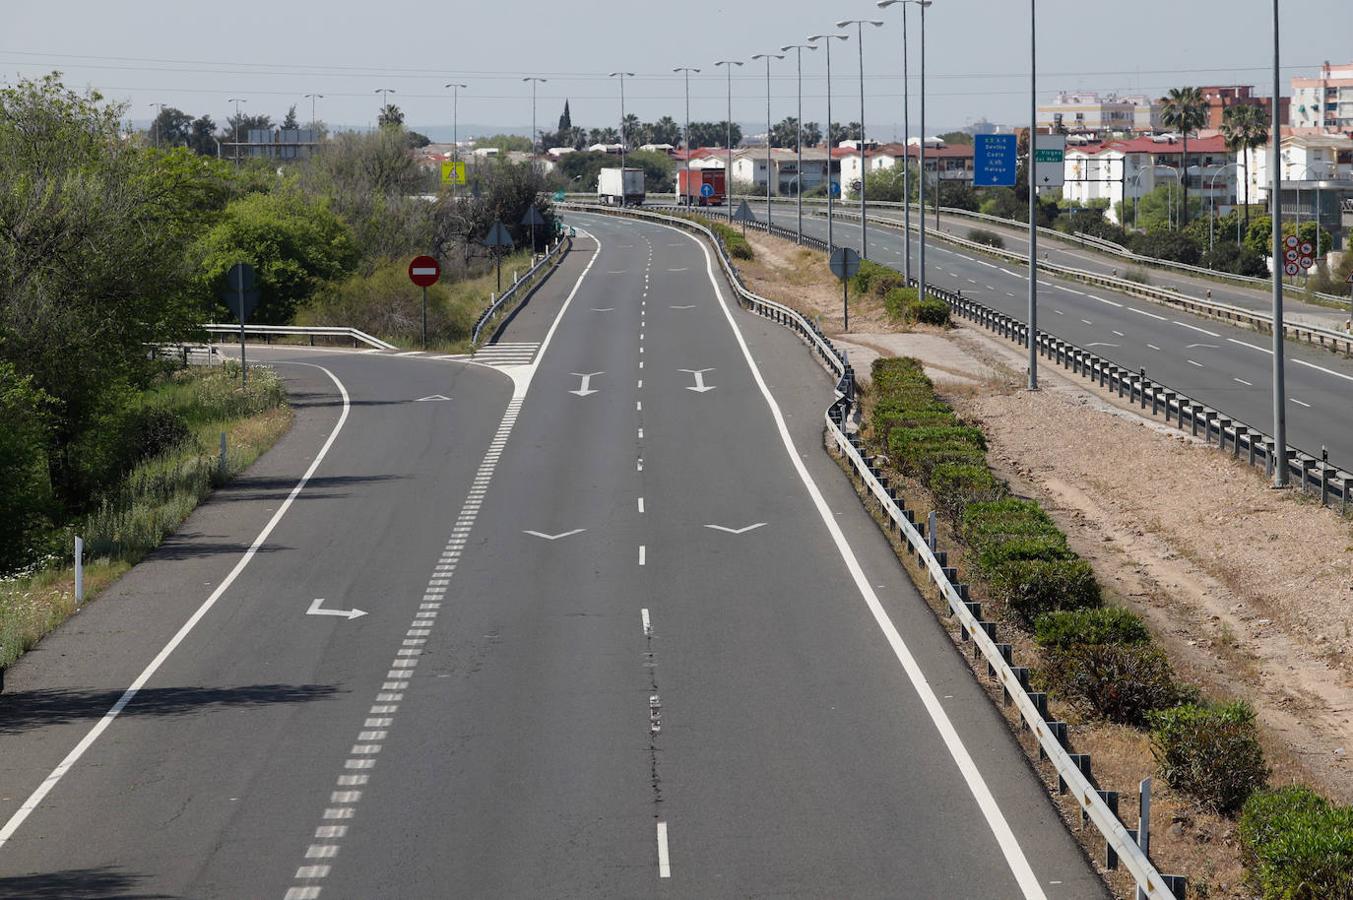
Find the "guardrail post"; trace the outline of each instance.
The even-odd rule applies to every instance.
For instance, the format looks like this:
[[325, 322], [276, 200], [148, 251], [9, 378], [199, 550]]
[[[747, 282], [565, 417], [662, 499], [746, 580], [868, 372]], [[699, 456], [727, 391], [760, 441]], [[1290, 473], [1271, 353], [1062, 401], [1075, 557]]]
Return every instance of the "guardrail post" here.
[[[1150, 853], [1150, 821], [1151, 787], [1152, 779], [1148, 777], [1139, 782], [1139, 818], [1136, 838], [1138, 846], [1149, 859]], [[1146, 891], [1139, 885], [1136, 890], [1137, 900], [1147, 900]]]
[[1226, 437], [1226, 430], [1232, 426], [1232, 420], [1227, 418], [1219, 418], [1217, 423], [1218, 433], [1218, 448], [1225, 451]]
[[928, 515], [927, 524], [926, 535], [930, 551], [934, 553], [936, 549], [937, 538], [936, 534], [937, 528], [937, 514], [935, 510], [931, 510]]
[[1350, 502], [1353, 498], [1353, 477], [1346, 477], [1342, 479], [1342, 488], [1341, 515], [1347, 515]]
[[75, 599], [77, 606], [83, 602], [84, 594], [84, 540], [77, 534], [74, 538], [74, 583]]

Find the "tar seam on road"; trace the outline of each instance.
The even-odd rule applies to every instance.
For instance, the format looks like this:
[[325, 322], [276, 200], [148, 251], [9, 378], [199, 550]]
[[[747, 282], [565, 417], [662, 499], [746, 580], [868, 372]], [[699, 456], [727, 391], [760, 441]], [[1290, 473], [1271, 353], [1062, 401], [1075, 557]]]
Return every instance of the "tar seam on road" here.
[[796, 449], [778, 404], [769, 390], [718, 284], [709, 250], [698, 237], [677, 231], [700, 246], [706, 257], [706, 272], [720, 305], [754, 379], [769, 409], [789, 459], [815, 506], [857, 588], [903, 668], [985, 818], [1025, 898], [1046, 898], [1039, 881], [982, 775], [910, 650], [886, 611], [865, 574], [849, 543]]
[[27, 818], [113, 722], [224, 594], [248, 565], [279, 523], [327, 455], [348, 418], [350, 411], [350, 397], [343, 383], [328, 369], [311, 363], [289, 363], [320, 369], [333, 381], [342, 398], [342, 411], [336, 423], [310, 465], [231, 571], [143, 670], [112, 706], [33, 792], [0, 830], [0, 849], [9, 841]]

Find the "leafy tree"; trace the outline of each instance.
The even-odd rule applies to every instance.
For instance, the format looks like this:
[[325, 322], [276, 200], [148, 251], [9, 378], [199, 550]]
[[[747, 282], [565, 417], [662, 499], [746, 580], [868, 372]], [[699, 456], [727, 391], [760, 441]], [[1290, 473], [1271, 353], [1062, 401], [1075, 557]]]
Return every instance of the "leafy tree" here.
[[187, 139], [187, 146], [194, 152], [200, 155], [209, 156], [217, 156], [217, 145], [214, 136], [216, 129], [216, 124], [209, 115], [203, 115], [192, 121]]
[[[1272, 217], [1265, 215], [1253, 219], [1245, 234], [1244, 244], [1256, 252], [1268, 257], [1272, 256]], [[1317, 236], [1317, 224], [1311, 220], [1302, 221], [1299, 227], [1293, 218], [1284, 218], [1282, 231], [1284, 238], [1295, 235], [1301, 240], [1315, 244]], [[1319, 246], [1323, 249], [1333, 246], [1331, 234], [1327, 230], [1319, 229]]]
[[1202, 252], [1200, 244], [1190, 235], [1177, 231], [1160, 230], [1143, 234], [1133, 234], [1129, 241], [1129, 248], [1139, 254], [1156, 258], [1170, 260], [1190, 265], [1197, 265], [1201, 262]]
[[972, 135], [964, 131], [951, 131], [939, 135], [940, 140], [947, 144], [970, 145], [974, 143], [974, 139]]
[[1244, 173], [1243, 186], [1245, 224], [1248, 229], [1249, 222], [1249, 159], [1251, 150], [1263, 146], [1269, 139], [1268, 127], [1262, 108], [1250, 104], [1228, 107], [1224, 112], [1221, 131], [1229, 151], [1242, 154], [1244, 163], [1243, 168]]
[[261, 299], [253, 317], [256, 322], [277, 324], [290, 322], [296, 308], [323, 282], [339, 278], [355, 270], [358, 254], [351, 230], [324, 201], [311, 200], [298, 190], [285, 190], [267, 194], [251, 194], [229, 203], [220, 222], [210, 229], [197, 243], [192, 254], [198, 262], [200, 294], [213, 300], [224, 316], [228, 307], [216, 296], [230, 267], [238, 262], [249, 262], [257, 271]]
[[[530, 206], [535, 206], [544, 221], [544, 227], [537, 226], [535, 230], [537, 242], [543, 242], [555, 229], [555, 214], [552, 205], [540, 197], [548, 188], [538, 166], [501, 161], [492, 166], [479, 197], [464, 201], [463, 210], [458, 211], [460, 225], [472, 243], [483, 254], [489, 253], [481, 244], [494, 222], [502, 222], [512, 234], [515, 246], [519, 247], [529, 243], [530, 227], [520, 224]], [[566, 159], [579, 154], [570, 154]]]
[[594, 128], [589, 131], [586, 145], [607, 144], [616, 144], [620, 143], [620, 137], [618, 132], [615, 128], [608, 127], [604, 128]]
[[832, 146], [838, 146], [842, 141], [849, 140], [859, 140], [862, 133], [861, 125], [857, 122], [852, 122], [847, 124], [843, 124], [839, 123], [832, 123], [830, 129]]
[[[619, 167], [619, 160], [616, 155], [595, 151], [568, 154], [559, 160], [556, 171], [565, 190], [577, 192], [591, 192], [597, 190], [598, 174], [602, 168]], [[644, 169], [646, 191], [655, 193], [673, 191], [674, 162], [662, 152], [636, 151], [626, 156], [626, 166]]]
[[12, 363], [0, 359], [0, 418], [5, 424], [0, 430], [0, 576], [31, 562], [42, 534], [50, 524], [53, 501], [47, 458], [50, 424], [47, 413], [52, 400], [32, 384], [31, 378], [20, 373]]
[[670, 116], [664, 116], [647, 127], [651, 143], [679, 145], [683, 139], [683, 127]]
[[296, 114], [296, 107], [293, 103], [289, 108], [280, 127], [284, 130], [297, 130], [300, 126]]
[[1188, 216], [1188, 141], [1190, 133], [1195, 132], [1206, 124], [1208, 104], [1201, 91], [1196, 87], [1171, 88], [1166, 97], [1162, 98], [1161, 120], [1163, 124], [1180, 132], [1182, 137], [1183, 180], [1183, 224], [1187, 224]]
[[475, 138], [475, 146], [481, 148], [495, 148], [501, 153], [506, 153], [512, 151], [529, 152], [533, 149], [531, 140], [527, 136], [504, 134], [496, 134], [488, 137]]
[[812, 147], [819, 145], [822, 141], [822, 131], [820, 125], [816, 122], [805, 122], [803, 126], [803, 138], [805, 146]]
[[980, 201], [977, 193], [971, 185], [965, 181], [949, 179], [941, 179], [937, 199], [942, 207], [974, 211], [979, 209]]
[[405, 117], [401, 109], [395, 104], [387, 104], [379, 111], [377, 122], [379, 127], [383, 128], [395, 126], [403, 126]]
[[562, 134], [571, 132], [573, 127], [571, 117], [569, 106], [569, 101], [566, 99], [563, 111], [559, 119], [558, 124], [557, 132]]
[[1252, 248], [1244, 245], [1237, 245], [1233, 240], [1217, 240], [1211, 251], [1203, 254], [1202, 265], [1215, 270], [1257, 277], [1267, 277], [1269, 273], [1266, 257]]
[[430, 145], [431, 141], [429, 137], [419, 132], [411, 130], [405, 130], [406, 145], [412, 149], [421, 148]]
[[149, 131], [150, 140], [155, 146], [164, 147], [182, 146], [188, 143], [192, 121], [192, 117], [178, 109], [167, 106], [162, 108], [151, 124]]

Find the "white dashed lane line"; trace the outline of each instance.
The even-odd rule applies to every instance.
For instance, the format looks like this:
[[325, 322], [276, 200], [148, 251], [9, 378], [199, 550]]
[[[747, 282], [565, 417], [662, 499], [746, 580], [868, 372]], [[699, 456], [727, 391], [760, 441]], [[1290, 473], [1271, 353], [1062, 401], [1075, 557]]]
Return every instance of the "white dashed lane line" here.
[[1290, 401], [1301, 406], [1305, 408], [1311, 408], [1311, 405], [1296, 398], [1292, 397], [1293, 398], [1289, 398]]
[[1167, 321], [1166, 317], [1162, 316], [1132, 307], [1126, 307], [1129, 311], [1161, 321]]
[[1195, 361], [1191, 359], [1187, 359], [1186, 361], [1193, 366], [1201, 368], [1206, 368], [1202, 364]]
[[1233, 381], [1241, 384], [1247, 386], [1253, 386], [1253, 383], [1237, 377], [1233, 377]]
[[1176, 320], [1171, 320], [1173, 324], [1202, 333], [1215, 338], [1221, 337], [1220, 335], [1203, 328]]

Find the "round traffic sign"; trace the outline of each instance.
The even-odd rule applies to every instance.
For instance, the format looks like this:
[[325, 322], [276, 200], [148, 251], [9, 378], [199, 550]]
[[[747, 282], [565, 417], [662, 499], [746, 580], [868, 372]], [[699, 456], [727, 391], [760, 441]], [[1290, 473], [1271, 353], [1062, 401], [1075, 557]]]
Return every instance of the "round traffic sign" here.
[[850, 248], [845, 247], [834, 250], [829, 260], [829, 267], [833, 274], [840, 280], [844, 281], [853, 277], [859, 272], [861, 258], [857, 252]]
[[1314, 265], [1314, 259], [1309, 256], [1303, 256], [1299, 261], [1300, 266], [1304, 269], [1311, 269]]
[[408, 271], [410, 279], [414, 284], [420, 287], [429, 287], [438, 282], [440, 275], [440, 265], [434, 257], [423, 255], [414, 258], [409, 265]]
[[1287, 249], [1284, 254], [1285, 259], [1289, 262], [1296, 262], [1300, 256], [1299, 252], [1295, 249]]
[[706, 198], [714, 196], [715, 191], [713, 185], [706, 183], [701, 186], [700, 191], [701, 196]]
[[1297, 275], [1301, 268], [1295, 263], [1289, 262], [1284, 265], [1284, 273], [1291, 276]]
[[1300, 242], [1298, 237], [1294, 235], [1288, 235], [1285, 240], [1285, 245], [1290, 248], [1297, 248]]
[[1303, 256], [1312, 256], [1314, 253], [1314, 247], [1311, 242], [1307, 241], [1302, 243], [1300, 247], [1300, 251]]

